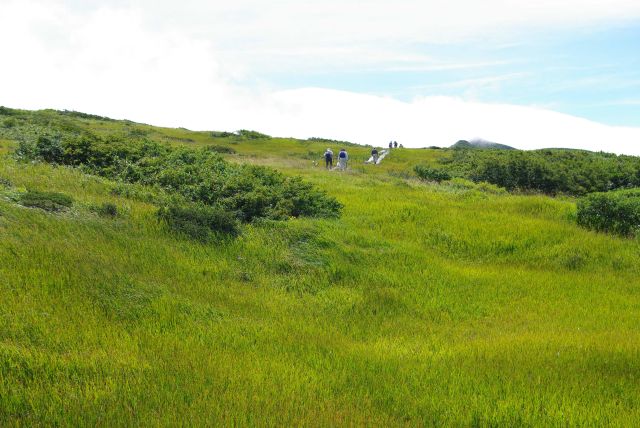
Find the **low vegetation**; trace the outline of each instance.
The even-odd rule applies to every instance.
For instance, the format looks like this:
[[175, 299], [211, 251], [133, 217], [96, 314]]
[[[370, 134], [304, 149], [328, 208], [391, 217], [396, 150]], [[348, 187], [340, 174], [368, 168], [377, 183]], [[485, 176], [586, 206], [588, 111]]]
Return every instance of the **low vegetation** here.
[[470, 179], [477, 182], [488, 182], [513, 191], [531, 191], [554, 195], [561, 194], [579, 196], [594, 192], [601, 192], [618, 189], [640, 186], [640, 158], [631, 156], [618, 156], [613, 154], [588, 152], [584, 151], [551, 149], [530, 151], [488, 150], [452, 150], [450, 156], [441, 158], [442, 166], [453, 175]]
[[[0, 141], [12, 153], [0, 157], [0, 426], [467, 426], [635, 426], [640, 418], [640, 328], [638, 324], [640, 257], [638, 238], [593, 231], [575, 224], [580, 211], [574, 197], [553, 198], [538, 192], [509, 192], [493, 183], [471, 181], [451, 160], [453, 150], [393, 150], [380, 165], [363, 165], [371, 149], [350, 145], [351, 167], [344, 173], [315, 166], [310, 153], [322, 154], [327, 142], [272, 138], [250, 139], [67, 114], [0, 109], [0, 123], [12, 117], [15, 126], [0, 129]], [[73, 196], [73, 204], [67, 213], [24, 208], [19, 197], [35, 190]], [[415, 165], [447, 170], [453, 177], [440, 183], [415, 179]], [[232, 145], [236, 154], [213, 153], [206, 147]], [[37, 158], [16, 158], [16, 148]], [[97, 207], [116, 214], [98, 216]]]
[[593, 193], [586, 196], [579, 201], [577, 205], [577, 220], [578, 224], [587, 228], [602, 232], [612, 233], [624, 236], [636, 236], [640, 231], [640, 189], [632, 189], [601, 193]]
[[452, 178], [451, 174], [447, 171], [443, 169], [430, 168], [426, 166], [421, 165], [417, 165], [414, 167], [414, 171], [419, 178], [426, 181], [442, 182], [443, 181], [449, 180]]
[[103, 202], [103, 203], [91, 206], [90, 209], [94, 212], [103, 217], [109, 217], [114, 218], [118, 216], [119, 214], [117, 206], [111, 202]]
[[228, 235], [235, 236], [239, 234], [239, 224], [238, 220], [232, 213], [217, 206], [208, 206], [203, 204], [179, 205], [174, 204], [167, 206], [161, 208], [157, 213], [158, 218], [169, 226], [173, 231], [204, 243], [208, 242], [218, 237]]
[[30, 191], [20, 194], [17, 199], [20, 205], [32, 208], [38, 208], [46, 211], [57, 212], [69, 209], [73, 204], [73, 198], [63, 193], [31, 190]]
[[[65, 133], [59, 129], [36, 135], [27, 135], [20, 139], [16, 154], [18, 159], [24, 161], [40, 161], [53, 164], [77, 167], [88, 173], [105, 177], [122, 183], [137, 184], [151, 188], [157, 187], [179, 199], [170, 206], [161, 208], [159, 215], [172, 229], [202, 240], [209, 235], [202, 229], [209, 227], [209, 232], [215, 234], [226, 233], [237, 236], [237, 221], [248, 223], [260, 219], [285, 220], [292, 217], [306, 216], [313, 217], [338, 217], [342, 205], [324, 192], [297, 177], [286, 176], [268, 167], [227, 162], [219, 153], [235, 153], [233, 149], [222, 146], [208, 146], [204, 148], [174, 147], [157, 143], [140, 137], [141, 133], [102, 137], [87, 131], [80, 133]], [[239, 134], [248, 138], [265, 138], [252, 131], [244, 131]]]

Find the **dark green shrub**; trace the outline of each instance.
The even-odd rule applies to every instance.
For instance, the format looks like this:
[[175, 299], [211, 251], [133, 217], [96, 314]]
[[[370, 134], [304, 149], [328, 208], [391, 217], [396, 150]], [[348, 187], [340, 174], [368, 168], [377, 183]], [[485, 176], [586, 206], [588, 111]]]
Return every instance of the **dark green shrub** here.
[[5, 128], [12, 128], [16, 126], [17, 124], [16, 118], [10, 117], [3, 121], [3, 125], [1, 125]]
[[73, 205], [73, 198], [63, 193], [51, 192], [44, 192], [31, 190], [19, 196], [19, 202], [22, 206], [42, 209], [47, 211], [56, 212], [63, 211], [69, 208]]
[[417, 165], [413, 168], [416, 174], [421, 180], [439, 182], [449, 180], [452, 178], [451, 174], [445, 170], [432, 168], [425, 166]]
[[331, 218], [339, 217], [343, 205], [333, 198], [327, 197], [326, 193], [313, 187], [310, 183], [305, 182], [299, 177], [288, 177], [283, 184], [281, 191], [281, 198], [275, 208], [289, 203], [287, 210], [290, 216], [297, 217], [301, 216]]
[[597, 231], [611, 233], [626, 236], [633, 236], [640, 232], [640, 189], [630, 189], [603, 193], [595, 193], [585, 196], [578, 202], [577, 211], [577, 222], [580, 226]]
[[214, 138], [226, 138], [233, 137], [237, 136], [237, 134], [229, 132], [220, 132], [212, 131], [214, 132], [210, 132], [210, 136]]
[[105, 202], [101, 204], [91, 207], [91, 210], [103, 217], [118, 217], [118, 210], [116, 205], [110, 202]]
[[543, 192], [550, 195], [565, 194], [581, 196], [590, 193], [640, 186], [640, 157], [564, 149], [544, 149], [531, 151], [493, 150], [450, 150], [450, 155], [439, 160], [452, 175], [470, 179], [476, 182], [488, 182], [510, 190]]
[[135, 183], [134, 184], [128, 183], [117, 183], [110, 193], [115, 196], [121, 196], [130, 199], [151, 204], [162, 205], [167, 199], [166, 192], [163, 191], [154, 186], [145, 186]]
[[33, 161], [37, 159], [37, 152], [35, 144], [30, 140], [26, 138], [19, 138], [17, 147], [15, 151], [15, 155], [19, 160]]
[[36, 142], [36, 156], [40, 159], [50, 163], [62, 163], [64, 151], [61, 142], [60, 136], [40, 135]]
[[246, 139], [251, 139], [249, 140], [258, 139], [266, 139], [271, 138], [270, 136], [256, 131], [242, 129], [237, 131], [237, 135]]
[[[332, 139], [317, 137], [312, 137], [307, 139], [307, 141], [314, 142], [320, 142], [324, 144], [336, 145], [343, 146], [358, 146], [358, 144], [353, 143], [346, 141]], [[372, 147], [373, 146], [367, 145], [368, 147]]]
[[19, 113], [18, 111], [13, 109], [2, 106], [0, 106], [0, 115], [9, 116], [15, 115]]
[[225, 154], [233, 154], [237, 153], [236, 150], [231, 147], [219, 145], [210, 145], [212, 146], [207, 146], [207, 150], [214, 152]]
[[106, 117], [90, 114], [74, 111], [67, 110], [58, 111], [59, 115], [69, 116], [77, 118], [86, 119], [90, 119], [102, 121], [115, 121], [115, 119], [113, 119]]
[[129, 130], [129, 136], [134, 137], [145, 137], [150, 134], [150, 130], [138, 128], [134, 128]]
[[[88, 133], [65, 135], [61, 141], [58, 137], [40, 136], [36, 145], [26, 140], [19, 148], [20, 158], [27, 160], [44, 160], [79, 167], [85, 171], [113, 179], [121, 183], [135, 184], [145, 188], [154, 188], [168, 195], [178, 196], [185, 201], [220, 207], [237, 214], [238, 220], [250, 222], [260, 218], [279, 219], [301, 216], [324, 217], [338, 217], [342, 206], [332, 197], [299, 179], [292, 179], [271, 168], [247, 165], [240, 165], [228, 162], [216, 151], [219, 147], [196, 149], [185, 147], [173, 147], [144, 140], [136, 140], [126, 136], [99, 137]], [[229, 152], [234, 150], [222, 145], [224, 151]], [[163, 202], [149, 200], [153, 203], [163, 204]]]
[[157, 213], [157, 217], [162, 221], [174, 232], [202, 242], [209, 242], [212, 238], [224, 236], [237, 236], [240, 232], [238, 220], [234, 214], [220, 207], [214, 206], [208, 206], [201, 204], [180, 205], [176, 203], [160, 208]]

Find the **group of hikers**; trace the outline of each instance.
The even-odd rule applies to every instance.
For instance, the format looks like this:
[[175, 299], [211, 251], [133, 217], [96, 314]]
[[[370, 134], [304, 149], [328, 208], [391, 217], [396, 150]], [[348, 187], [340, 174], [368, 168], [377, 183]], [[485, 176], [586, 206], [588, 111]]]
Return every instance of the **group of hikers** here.
[[[390, 141], [388, 145], [388, 146], [390, 149], [393, 148], [398, 148], [398, 145], [397, 141]], [[400, 147], [402, 147], [402, 144], [400, 144]]]
[[[343, 147], [338, 154], [338, 159], [336, 168], [340, 170], [346, 170], [349, 157], [347, 151]], [[329, 148], [327, 148], [324, 154], [325, 164], [325, 169], [334, 169], [333, 164], [334, 152]], [[380, 158], [380, 154], [375, 146], [371, 151], [371, 160], [374, 165], [378, 164]], [[402, 144], [398, 145], [397, 141], [389, 141], [389, 149], [401, 147], [402, 149]]]
[[[345, 170], [347, 166], [347, 162], [349, 158], [348, 154], [344, 148], [339, 151], [338, 158], [337, 168], [341, 170]], [[333, 151], [328, 147], [324, 154], [325, 164], [326, 169], [333, 169], [333, 159], [334, 155]]]

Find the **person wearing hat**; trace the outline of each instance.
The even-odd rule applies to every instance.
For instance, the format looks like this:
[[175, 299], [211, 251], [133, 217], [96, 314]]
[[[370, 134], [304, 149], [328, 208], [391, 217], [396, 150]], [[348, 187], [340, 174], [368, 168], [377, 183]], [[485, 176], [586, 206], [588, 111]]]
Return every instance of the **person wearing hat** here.
[[325, 161], [325, 165], [326, 169], [331, 169], [333, 166], [333, 153], [330, 148], [327, 148], [327, 149], [324, 154]]

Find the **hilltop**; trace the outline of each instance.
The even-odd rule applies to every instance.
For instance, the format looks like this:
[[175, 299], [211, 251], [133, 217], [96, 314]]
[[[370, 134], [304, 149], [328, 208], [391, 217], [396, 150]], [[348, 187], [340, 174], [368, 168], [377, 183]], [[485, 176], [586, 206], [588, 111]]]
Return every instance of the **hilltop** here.
[[[478, 426], [633, 425], [640, 417], [640, 329], [638, 325], [640, 258], [638, 238], [597, 233], [576, 225], [577, 196], [612, 183], [622, 189], [633, 184], [638, 176], [638, 158], [599, 154], [561, 152], [477, 151], [393, 149], [381, 165], [364, 165], [371, 148], [348, 145], [351, 162], [348, 171], [326, 171], [319, 162], [329, 142], [272, 137], [252, 130], [233, 133], [164, 128], [73, 112], [0, 109], [0, 351], [0, 426], [56, 425], [61, 426], [112, 425], [139, 426], [211, 425], [376, 426]], [[513, 173], [503, 187], [491, 183], [491, 164]], [[416, 165], [443, 173], [435, 180], [419, 180]], [[220, 226], [233, 225], [233, 234]]]
[[518, 150], [513, 147], [506, 145], [484, 140], [479, 139], [469, 141], [465, 140], [459, 140], [449, 148], [456, 149], [489, 149], [512, 150]]

